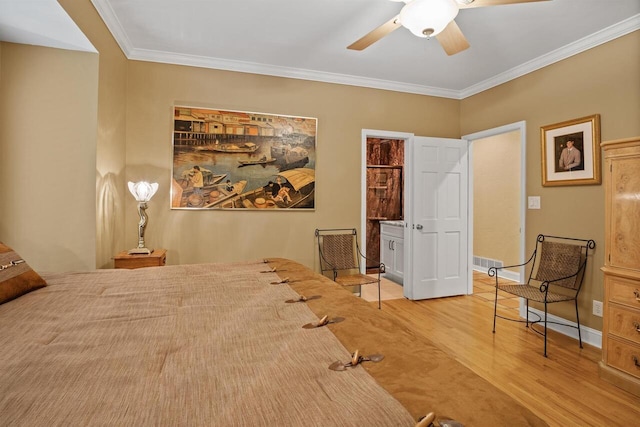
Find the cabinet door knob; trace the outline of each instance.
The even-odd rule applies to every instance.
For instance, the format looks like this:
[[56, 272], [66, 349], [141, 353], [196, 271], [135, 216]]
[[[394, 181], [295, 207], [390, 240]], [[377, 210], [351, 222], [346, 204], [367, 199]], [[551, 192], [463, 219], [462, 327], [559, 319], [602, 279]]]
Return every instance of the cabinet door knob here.
[[635, 327], [636, 332], [640, 333], [640, 323], [639, 323], [635, 321], [633, 323], [634, 329]]
[[632, 356], [635, 366], [640, 368], [640, 364], [638, 358], [636, 356]]
[[421, 230], [423, 229], [423, 226], [421, 224], [417, 224], [416, 227], [416, 229]]
[[634, 289], [634, 293], [636, 301], [640, 302], [640, 292], [637, 288], [635, 291]]

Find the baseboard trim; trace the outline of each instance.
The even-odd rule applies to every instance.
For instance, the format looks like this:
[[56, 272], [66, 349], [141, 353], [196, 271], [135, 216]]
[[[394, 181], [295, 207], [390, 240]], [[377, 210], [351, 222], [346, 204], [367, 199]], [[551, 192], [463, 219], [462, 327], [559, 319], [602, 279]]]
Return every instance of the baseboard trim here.
[[[578, 340], [577, 323], [548, 313], [547, 320], [555, 322], [560, 322], [570, 326], [561, 325], [553, 323], [548, 323], [547, 327], [550, 329], [575, 339]], [[602, 348], [602, 332], [585, 326], [581, 324], [581, 329], [582, 341], [597, 348]], [[541, 319], [544, 319], [544, 311], [529, 307], [529, 312], [539, 315]], [[526, 305], [521, 304], [519, 313], [522, 318], [526, 318]]]
[[[521, 283], [520, 279], [520, 275], [518, 272], [514, 272], [509, 270], [500, 270], [499, 273], [499, 277], [516, 282]], [[473, 270], [478, 272], [487, 274], [488, 268], [476, 265], [473, 265], [472, 268]]]

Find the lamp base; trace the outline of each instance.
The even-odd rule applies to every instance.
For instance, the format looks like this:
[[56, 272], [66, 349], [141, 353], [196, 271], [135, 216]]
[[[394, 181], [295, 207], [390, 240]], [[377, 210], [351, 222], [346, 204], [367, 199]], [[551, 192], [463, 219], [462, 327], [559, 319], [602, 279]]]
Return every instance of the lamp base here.
[[152, 253], [153, 251], [153, 249], [143, 248], [145, 247], [141, 248], [135, 248], [128, 251], [128, 254], [133, 255], [148, 255]]

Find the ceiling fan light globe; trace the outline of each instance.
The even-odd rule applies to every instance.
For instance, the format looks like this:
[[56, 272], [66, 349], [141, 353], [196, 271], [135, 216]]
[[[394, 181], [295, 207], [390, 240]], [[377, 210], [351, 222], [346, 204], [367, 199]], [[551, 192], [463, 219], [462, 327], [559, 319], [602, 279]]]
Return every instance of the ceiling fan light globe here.
[[457, 15], [459, 11], [458, 7], [454, 0], [413, 0], [405, 5], [400, 12], [399, 19], [400, 24], [408, 29], [415, 35], [422, 38], [435, 36], [441, 32]]

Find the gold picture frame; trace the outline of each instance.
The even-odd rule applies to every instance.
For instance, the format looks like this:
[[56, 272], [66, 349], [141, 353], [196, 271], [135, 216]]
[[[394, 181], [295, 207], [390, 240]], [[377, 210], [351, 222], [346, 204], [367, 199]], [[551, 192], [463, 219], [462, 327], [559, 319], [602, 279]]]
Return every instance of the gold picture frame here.
[[600, 114], [596, 114], [541, 127], [542, 185], [547, 186], [594, 185], [601, 184], [600, 128]]

